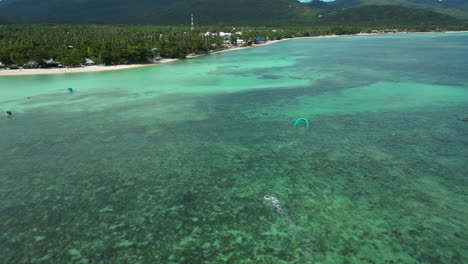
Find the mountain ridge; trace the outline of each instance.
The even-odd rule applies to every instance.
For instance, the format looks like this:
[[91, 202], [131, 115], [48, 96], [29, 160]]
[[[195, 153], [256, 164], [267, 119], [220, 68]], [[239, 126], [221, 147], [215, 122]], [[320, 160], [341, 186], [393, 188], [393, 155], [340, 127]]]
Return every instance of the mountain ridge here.
[[[127, 0], [102, 0], [98, 1], [90, 0], [4, 0], [0, 8], [0, 18], [11, 23], [57, 23], [132, 24], [186, 25], [190, 23], [190, 15], [194, 14], [196, 23], [200, 25], [219, 24], [263, 26], [290, 26], [337, 25], [367, 25], [372, 26], [381, 25], [392, 20], [405, 22], [405, 24], [457, 24], [461, 22], [449, 16], [428, 11], [417, 11], [400, 6], [388, 6], [384, 9], [363, 3], [369, 3], [375, 1], [383, 3], [387, 0], [336, 0], [333, 5], [346, 5], [354, 8], [350, 10], [337, 10], [329, 3], [314, 1], [308, 4], [301, 3], [295, 0], [149, 0], [135, 0], [131, 2]], [[397, 9], [406, 15], [405, 19], [401, 19]], [[323, 5], [322, 9], [313, 7], [314, 3]], [[368, 19], [373, 15], [368, 13], [373, 13], [378, 19]], [[334, 21], [327, 17], [333, 17]]]
[[350, 8], [366, 6], [371, 5], [393, 5], [432, 11], [445, 14], [456, 17], [460, 19], [468, 19], [468, 1], [464, 0], [452, 0], [448, 1], [430, 0], [336, 0], [332, 2], [325, 2], [321, 0], [313, 0], [305, 5], [316, 8], [328, 9], [332, 9], [334, 10], [344, 8]]

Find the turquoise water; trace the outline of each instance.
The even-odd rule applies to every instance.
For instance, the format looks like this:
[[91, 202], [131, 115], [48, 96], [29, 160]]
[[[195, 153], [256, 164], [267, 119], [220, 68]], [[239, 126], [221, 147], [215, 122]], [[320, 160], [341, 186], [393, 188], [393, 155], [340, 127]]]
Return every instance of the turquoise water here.
[[[468, 263], [467, 228], [468, 123], [456, 119], [468, 115], [468, 38], [466, 34], [416, 34], [293, 40], [257, 48], [230, 52], [158, 66], [110, 72], [39, 76], [0, 77], [0, 111], [13, 110], [14, 116], [0, 118], [0, 263], [276, 263]], [[292, 127], [300, 116], [310, 119], [311, 129]]]

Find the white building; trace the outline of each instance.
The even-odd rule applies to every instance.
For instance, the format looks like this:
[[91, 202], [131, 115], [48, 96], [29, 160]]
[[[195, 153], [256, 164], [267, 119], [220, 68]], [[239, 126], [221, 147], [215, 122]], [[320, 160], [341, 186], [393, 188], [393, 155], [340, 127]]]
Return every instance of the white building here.
[[232, 35], [232, 33], [220, 32], [219, 31], [219, 36], [222, 37], [231, 37]]
[[245, 41], [241, 39], [237, 39], [236, 44], [239, 46], [245, 45], [247, 43]]

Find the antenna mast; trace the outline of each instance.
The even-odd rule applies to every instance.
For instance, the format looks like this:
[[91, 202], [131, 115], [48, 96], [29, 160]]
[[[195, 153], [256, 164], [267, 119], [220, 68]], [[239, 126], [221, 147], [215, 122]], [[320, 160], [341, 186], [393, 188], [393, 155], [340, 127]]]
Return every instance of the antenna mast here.
[[192, 31], [196, 28], [194, 28], [194, 23], [193, 12], [191, 15], [191, 29]]

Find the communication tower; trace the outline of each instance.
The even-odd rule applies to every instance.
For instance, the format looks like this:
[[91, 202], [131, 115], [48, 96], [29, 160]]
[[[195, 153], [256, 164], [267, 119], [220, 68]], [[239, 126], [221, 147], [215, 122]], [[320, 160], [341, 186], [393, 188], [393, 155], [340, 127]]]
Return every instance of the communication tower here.
[[196, 29], [194, 27], [194, 21], [193, 12], [191, 15], [191, 30], [192, 30]]

